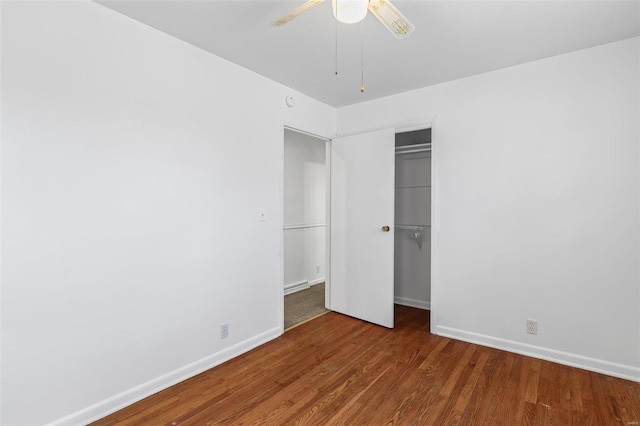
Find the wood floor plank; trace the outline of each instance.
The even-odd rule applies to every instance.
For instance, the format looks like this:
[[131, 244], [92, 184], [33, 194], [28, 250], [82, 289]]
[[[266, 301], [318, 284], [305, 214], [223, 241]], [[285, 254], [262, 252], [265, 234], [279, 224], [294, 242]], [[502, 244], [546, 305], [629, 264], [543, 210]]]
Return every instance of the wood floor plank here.
[[481, 353], [480, 351], [476, 351], [475, 355], [479, 355], [477, 360], [471, 361], [469, 367], [472, 368], [468, 378], [464, 382], [459, 385], [462, 388], [457, 399], [452, 409], [446, 413], [446, 417], [442, 424], [451, 425], [461, 424], [461, 417], [469, 402], [471, 395], [475, 390], [476, 384], [487, 362], [489, 355], [486, 353]]
[[369, 358], [358, 357], [348, 364], [348, 368], [341, 370], [339, 375], [335, 373], [334, 380], [328, 381], [329, 385], [320, 387], [320, 397], [303, 407], [305, 421], [298, 424], [326, 424], [330, 418], [340, 413], [341, 409], [348, 409], [360, 399], [363, 393], [386, 373], [390, 367], [385, 361], [383, 354], [376, 354]]
[[525, 367], [527, 358], [513, 354], [513, 364], [507, 381], [506, 396], [501, 408], [502, 416], [497, 416], [503, 420], [502, 424], [509, 425], [520, 424], [523, 418], [526, 388], [526, 382], [524, 374], [526, 366]]
[[387, 329], [335, 313], [329, 313], [293, 329], [276, 339], [249, 352], [95, 422], [95, 426], [118, 425], [284, 425], [519, 425], [631, 425], [640, 423], [640, 384], [549, 362], [437, 336], [430, 334], [429, 312], [397, 305], [396, 310], [396, 329]]
[[483, 406], [483, 402], [487, 397], [488, 390], [491, 386], [491, 379], [496, 371], [501, 356], [498, 351], [487, 348], [482, 348], [481, 351], [488, 353], [489, 356], [477, 381], [474, 390], [470, 396], [467, 406], [461, 417], [461, 424], [479, 424], [478, 419], [484, 415], [484, 411], [487, 407]]
[[[450, 372], [447, 376], [438, 394], [431, 399], [431, 406], [428, 410], [424, 410], [424, 414], [420, 418], [421, 424], [439, 424], [443, 423], [447, 416], [447, 412], [451, 410], [456, 401], [456, 397], [462, 390], [458, 381], [459, 377], [467, 368], [471, 358], [477, 350], [475, 346], [463, 344], [463, 342], [453, 342], [452, 348], [456, 349], [454, 353], [449, 355], [449, 363], [446, 368]], [[459, 348], [455, 347], [460, 344]]]
[[508, 390], [508, 381], [513, 365], [514, 354], [501, 351], [496, 351], [496, 357], [492, 359], [493, 368], [492, 373], [488, 378], [488, 382], [484, 397], [480, 402], [481, 409], [476, 419], [479, 424], [502, 424], [502, 419], [509, 418], [509, 412], [513, 407], [508, 406], [503, 402], [506, 398]]
[[508, 404], [509, 394], [514, 392], [509, 386], [511, 383], [509, 379], [512, 373], [514, 367], [516, 355], [511, 353], [503, 353], [504, 357], [497, 362], [496, 371], [491, 378], [487, 393], [481, 405], [484, 408], [478, 418], [479, 424], [489, 424], [498, 425], [508, 423], [505, 420], [510, 418], [515, 406]]

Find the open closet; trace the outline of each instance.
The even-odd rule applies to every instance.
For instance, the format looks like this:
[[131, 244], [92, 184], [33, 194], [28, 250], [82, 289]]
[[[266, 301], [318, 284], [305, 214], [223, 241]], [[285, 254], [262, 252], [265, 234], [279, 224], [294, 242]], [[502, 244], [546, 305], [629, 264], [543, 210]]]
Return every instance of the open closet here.
[[395, 128], [390, 127], [366, 132], [338, 137], [331, 141], [330, 174], [330, 305], [331, 310], [389, 328], [394, 328], [394, 303], [422, 309], [431, 309], [431, 237], [432, 175], [431, 128], [397, 133]]
[[424, 309], [430, 309], [431, 241], [431, 128], [395, 134], [395, 219], [394, 258], [394, 303]]

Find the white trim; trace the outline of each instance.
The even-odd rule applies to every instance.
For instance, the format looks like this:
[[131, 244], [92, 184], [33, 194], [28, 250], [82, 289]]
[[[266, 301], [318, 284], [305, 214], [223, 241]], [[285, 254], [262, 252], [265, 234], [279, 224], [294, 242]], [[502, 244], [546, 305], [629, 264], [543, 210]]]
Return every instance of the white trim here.
[[325, 146], [325, 168], [326, 172], [325, 179], [326, 194], [325, 219], [326, 224], [325, 233], [325, 308], [331, 311], [331, 238], [331, 174], [332, 160], [331, 156], [332, 150], [332, 141], [328, 140]]
[[314, 280], [310, 281], [309, 282], [309, 286], [313, 286], [324, 283], [326, 282], [325, 277], [321, 277]]
[[296, 292], [299, 291], [310, 288], [309, 281], [307, 280], [303, 280], [301, 281], [295, 282], [287, 284], [284, 285], [284, 294], [285, 296]]
[[394, 298], [394, 303], [400, 305], [426, 310], [430, 310], [431, 306], [430, 302], [407, 298], [396, 296]]
[[409, 131], [420, 130], [431, 128], [433, 121], [433, 117], [426, 118], [422, 118], [414, 119], [392, 123], [384, 123], [374, 127], [368, 127], [343, 133], [337, 134], [335, 138], [350, 136], [358, 134], [371, 132], [390, 128], [394, 128], [396, 133], [411, 132]]
[[307, 282], [298, 286], [291, 287], [284, 290], [284, 296], [287, 296], [295, 293], [300, 291], [309, 289], [310, 287]]
[[440, 282], [438, 273], [439, 269], [438, 256], [439, 252], [438, 250], [439, 222], [438, 218], [439, 194], [438, 162], [440, 149], [440, 143], [438, 142], [436, 128], [436, 117], [433, 117], [430, 122], [431, 134], [431, 232], [431, 250], [430, 269], [431, 273], [430, 282], [430, 332], [437, 335], [438, 318], [437, 311], [438, 301], [437, 303], [439, 293], [438, 289]]
[[278, 239], [279, 261], [278, 269], [279, 275], [275, 290], [277, 313], [277, 323], [280, 329], [280, 333], [284, 333], [284, 266], [284, 232], [282, 231], [284, 224], [284, 158], [285, 130], [287, 127], [286, 119], [282, 118], [278, 121], [277, 134], [278, 144], [277, 148], [279, 181], [278, 179], [278, 196], [279, 196], [277, 220], [278, 220]]
[[444, 326], [437, 326], [437, 333], [438, 335], [494, 348], [570, 366], [625, 379], [640, 382], [640, 368], [629, 365], [620, 364], [575, 354], [523, 343], [490, 336]]
[[87, 424], [91, 423], [158, 392], [163, 390], [223, 363], [252, 349], [280, 336], [283, 332], [277, 327], [244, 341], [175, 370], [135, 387], [50, 423], [49, 426]]
[[304, 229], [309, 228], [324, 227], [327, 225], [323, 223], [318, 223], [320, 224], [299, 224], [285, 225], [283, 226], [283, 230]]
[[325, 277], [321, 277], [311, 281], [305, 280], [288, 284], [285, 284], [284, 289], [284, 294], [285, 296], [293, 293], [307, 289], [311, 287], [325, 282]]
[[326, 141], [331, 140], [332, 136], [329, 136], [329, 133], [324, 132], [319, 129], [315, 129], [315, 131], [309, 131], [301, 130], [302, 127], [309, 128], [307, 125], [299, 123], [297, 124], [291, 120], [283, 119], [282, 122], [282, 127], [289, 130], [309, 136]]

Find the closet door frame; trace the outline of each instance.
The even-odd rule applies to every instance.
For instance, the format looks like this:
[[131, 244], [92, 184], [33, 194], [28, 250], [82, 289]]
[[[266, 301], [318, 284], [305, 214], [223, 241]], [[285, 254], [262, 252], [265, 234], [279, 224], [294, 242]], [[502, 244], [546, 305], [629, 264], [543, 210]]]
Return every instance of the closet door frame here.
[[[342, 137], [379, 130], [387, 128], [393, 128], [396, 134], [400, 133], [427, 129], [431, 129], [432, 147], [431, 154], [431, 249], [430, 306], [430, 332], [437, 335], [437, 315], [439, 278], [438, 269], [438, 252], [437, 248], [438, 238], [438, 216], [437, 212], [438, 200], [438, 157], [439, 147], [436, 129], [436, 116], [397, 122], [385, 123], [375, 126], [358, 129], [355, 131], [340, 133], [335, 137]], [[327, 271], [328, 276], [331, 271]]]
[[325, 292], [326, 308], [330, 309], [331, 274], [330, 231], [331, 227], [330, 218], [330, 176], [331, 172], [330, 141], [335, 138], [389, 128], [394, 128], [395, 133], [406, 132], [430, 128], [433, 141], [431, 155], [431, 179], [432, 183], [431, 194], [431, 289], [430, 331], [433, 335], [437, 333], [438, 318], [437, 314], [439, 287], [438, 236], [439, 231], [438, 220], [439, 190], [438, 168], [439, 148], [436, 120], [435, 116], [428, 116], [418, 119], [386, 123], [336, 135], [332, 129], [320, 129], [311, 124], [283, 118], [279, 120], [278, 129], [279, 140], [278, 145], [279, 183], [279, 198], [278, 227], [280, 259], [279, 266], [279, 279], [274, 292], [279, 320], [280, 334], [284, 333], [284, 242], [283, 233], [284, 219], [283, 215], [284, 209], [284, 132], [285, 128], [314, 136], [327, 141], [326, 171], [328, 181], [326, 199], [326, 246], [325, 267], [326, 279]]
[[325, 141], [325, 163], [326, 179], [327, 183], [326, 187], [325, 252], [325, 299], [327, 309], [330, 309], [329, 303], [330, 297], [330, 195], [330, 172], [331, 168], [330, 159], [330, 141], [335, 135], [330, 129], [320, 129], [307, 123], [281, 118], [278, 124], [278, 144], [279, 184], [279, 199], [277, 217], [278, 224], [279, 264], [279, 278], [275, 292], [278, 317], [279, 334], [284, 334], [284, 264], [285, 260], [284, 253], [284, 187], [285, 183], [284, 172], [284, 155], [285, 131], [286, 129], [311, 136]]

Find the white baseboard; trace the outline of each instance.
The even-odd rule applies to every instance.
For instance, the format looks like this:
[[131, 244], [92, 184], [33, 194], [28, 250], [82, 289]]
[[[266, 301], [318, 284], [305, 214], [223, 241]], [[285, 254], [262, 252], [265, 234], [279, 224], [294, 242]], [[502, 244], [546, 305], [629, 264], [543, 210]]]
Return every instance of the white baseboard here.
[[57, 420], [49, 424], [51, 426], [89, 424], [136, 402], [223, 363], [230, 359], [242, 354], [281, 335], [283, 330], [277, 327], [206, 357], [121, 393]]
[[309, 282], [309, 286], [313, 286], [319, 284], [321, 284], [325, 282], [325, 277], [323, 277], [310, 281]]
[[640, 382], [640, 368], [628, 365], [620, 364], [570, 353], [527, 344], [480, 334], [443, 326], [436, 326], [437, 335], [451, 338], [498, 349], [516, 353], [587, 370], [633, 381]]
[[286, 284], [284, 286], [284, 294], [285, 296], [296, 292], [299, 291], [310, 288], [309, 282], [306, 280], [302, 280], [302, 281]]
[[431, 310], [430, 302], [426, 302], [424, 301], [407, 298], [399, 297], [397, 295], [394, 299], [394, 303], [400, 305], [412, 307], [427, 310]]
[[296, 292], [310, 288], [312, 286], [326, 282], [325, 281], [325, 277], [322, 277], [311, 281], [305, 280], [297, 282], [286, 284], [284, 286], [284, 294], [285, 296]]

